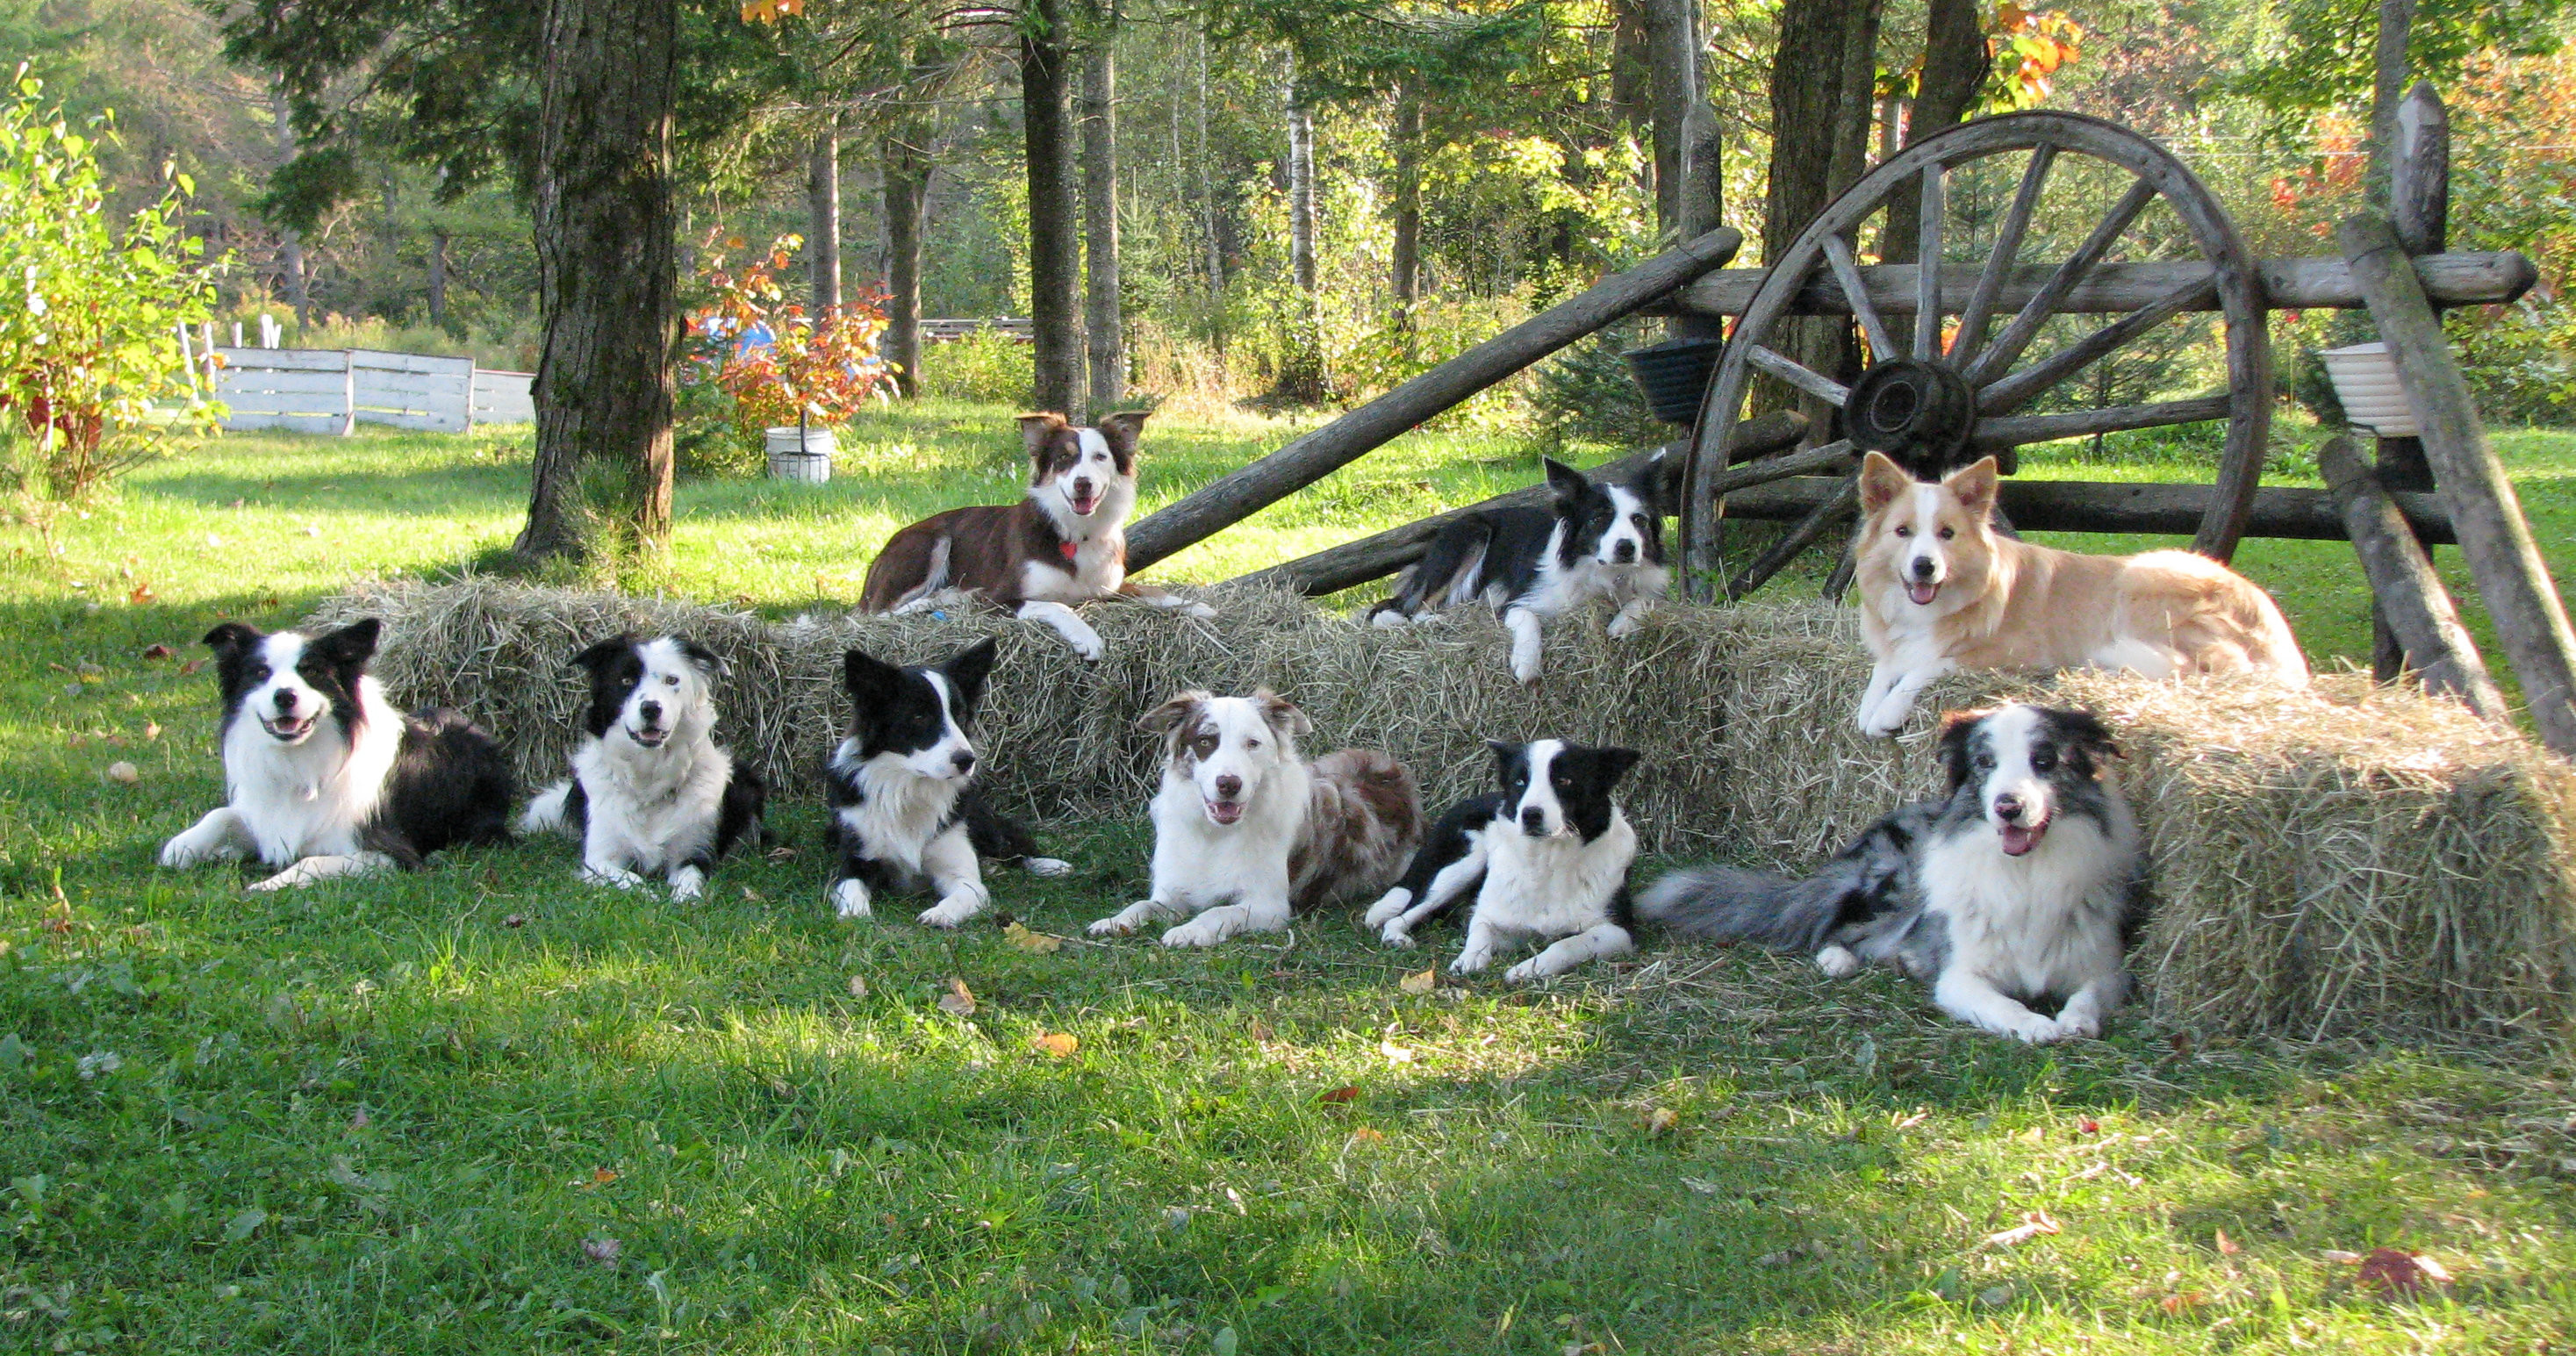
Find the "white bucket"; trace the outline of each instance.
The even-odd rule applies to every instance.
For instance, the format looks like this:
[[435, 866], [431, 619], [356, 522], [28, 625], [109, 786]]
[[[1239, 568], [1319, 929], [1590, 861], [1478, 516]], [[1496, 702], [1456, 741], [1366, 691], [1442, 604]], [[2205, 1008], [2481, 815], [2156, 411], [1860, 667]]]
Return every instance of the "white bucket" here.
[[808, 426], [801, 431], [797, 426], [768, 427], [765, 438], [768, 473], [770, 477], [817, 484], [829, 482], [835, 446], [833, 432], [827, 427]]
[[2395, 360], [2382, 341], [2322, 351], [2320, 355], [2349, 423], [2362, 427], [2381, 437], [2413, 437], [2421, 431], [2402, 385]]

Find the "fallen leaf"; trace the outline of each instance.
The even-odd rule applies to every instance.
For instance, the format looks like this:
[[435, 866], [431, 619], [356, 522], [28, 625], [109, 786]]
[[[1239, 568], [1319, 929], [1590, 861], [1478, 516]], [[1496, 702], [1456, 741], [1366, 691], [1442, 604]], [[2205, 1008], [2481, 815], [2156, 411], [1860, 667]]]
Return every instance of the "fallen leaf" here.
[[1351, 1131], [1350, 1140], [1356, 1143], [1382, 1143], [1386, 1137], [1382, 1132], [1370, 1127], [1362, 1126]]
[[2039, 1144], [2045, 1141], [2045, 1131], [2044, 1127], [2035, 1126], [2016, 1137], [2019, 1141], [2028, 1144]]
[[246, 1239], [267, 1221], [266, 1211], [254, 1208], [241, 1211], [227, 1222], [224, 1233], [227, 1240], [237, 1242]]
[[148, 720], [143, 730], [143, 736], [146, 741], [156, 740], [162, 732], [162, 727], [156, 722]]
[[1003, 931], [1004, 939], [1014, 948], [1037, 954], [1051, 954], [1060, 950], [1065, 943], [1062, 938], [1033, 931], [1015, 921], [1008, 924]]
[[2341, 1250], [2322, 1250], [2320, 1256], [2323, 1260], [2333, 1263], [2345, 1265], [2359, 1264], [2363, 1259], [2362, 1254]]
[[783, 845], [772, 849], [766, 854], [768, 859], [774, 862], [782, 862], [794, 859], [798, 855], [796, 849], [791, 846]]
[[622, 1251], [622, 1245], [617, 1238], [601, 1236], [585, 1239], [582, 1245], [585, 1258], [604, 1267], [616, 1267]]
[[1983, 1246], [1998, 1247], [2016, 1246], [2036, 1236], [2059, 1234], [2061, 1230], [2059, 1223], [2042, 1211], [2025, 1212], [2023, 1224], [1988, 1235], [1983, 1241]]
[[366, 1108], [362, 1105], [356, 1109], [348, 1124], [350, 1130], [361, 1130], [367, 1128], [371, 1123], [371, 1118]]
[[2232, 1256], [2242, 1253], [2242, 1247], [2227, 1236], [2223, 1229], [2216, 1229], [2215, 1234], [2215, 1247], [2220, 1254]]
[[952, 978], [946, 991], [938, 999], [938, 1006], [944, 1011], [960, 1017], [972, 1016], [977, 1010], [977, 1002], [974, 995], [961, 979]]
[[1257, 1041], [1265, 1042], [1273, 1039], [1275, 1032], [1266, 1022], [1256, 1020], [1249, 1025], [1247, 1031], [1250, 1036]]
[[2445, 1268], [2428, 1256], [2383, 1247], [2372, 1250], [2361, 1262], [2357, 1282], [2367, 1288], [2410, 1295], [2427, 1285], [2439, 1286], [2449, 1284], [2452, 1278]]
[[1327, 1091], [1319, 1096], [1318, 1101], [1328, 1104], [1345, 1104], [1355, 1101], [1360, 1095], [1360, 1090], [1354, 1086], [1343, 1086]]
[[1928, 1110], [1920, 1110], [1895, 1122], [1893, 1128], [1900, 1131], [1915, 1128], [1928, 1120], [1930, 1114]]
[[1405, 975], [1399, 982], [1399, 989], [1406, 994], [1420, 994], [1430, 992], [1437, 985], [1437, 970], [1435, 966], [1418, 973]]
[[2078, 1121], [2077, 1129], [2080, 1134], [2089, 1135], [2098, 1133], [2100, 1129], [2099, 1122], [2093, 1117], [2084, 1117]]
[[167, 660], [175, 657], [176, 651], [166, 643], [155, 643], [142, 650], [142, 659], [149, 661]]
[[854, 974], [848, 978], [847, 989], [852, 998], [865, 998], [869, 991], [869, 986], [862, 976]]
[[1717, 1183], [1699, 1178], [1685, 1177], [1680, 1179], [1685, 1187], [1698, 1194], [1713, 1196], [1719, 1194], [1722, 1188]]
[[118, 761], [110, 765], [106, 770], [106, 775], [110, 780], [129, 786], [138, 784], [141, 779], [140, 769], [130, 761]]
[[1768, 1267], [1778, 1267], [1790, 1265], [1799, 1259], [1801, 1255], [1795, 1248], [1765, 1254], [1756, 1258], [1756, 1265]]
[[198, 657], [187, 661], [181, 665], [179, 672], [182, 676], [193, 675], [200, 671], [205, 667], [206, 660]]
[[2178, 1315], [2188, 1310], [2198, 1308], [2207, 1302], [2204, 1292], [2191, 1291], [2167, 1296], [2160, 1301], [2160, 1308], [2169, 1315]]
[[619, 1174], [603, 1166], [594, 1168], [591, 1180], [593, 1186], [605, 1185], [616, 1180]]
[[1404, 1064], [1413, 1062], [1416, 1057], [1416, 1052], [1409, 1048], [1396, 1045], [1391, 1042], [1382, 1041], [1380, 1047], [1381, 1054], [1394, 1064]]
[[126, 597], [131, 605], [140, 606], [148, 604], [157, 598], [148, 581], [137, 582]]
[[2009, 1303], [2015, 1294], [2013, 1288], [2009, 1284], [1992, 1287], [1978, 1292], [1975, 1298], [1980, 1307], [1990, 1309], [2000, 1308]]
[[1680, 1121], [1678, 1113], [1669, 1108], [1658, 1107], [1652, 1110], [1647, 1119], [1647, 1130], [1650, 1135], [1659, 1135], [1669, 1133], [1677, 1129]]
[[501, 921], [504, 928], [515, 929], [524, 927], [528, 920], [524, 914], [512, 913], [504, 917]]
[[1037, 1035], [1031, 1043], [1037, 1051], [1059, 1059], [1069, 1058], [1079, 1050], [1079, 1039], [1070, 1033], [1057, 1032]]

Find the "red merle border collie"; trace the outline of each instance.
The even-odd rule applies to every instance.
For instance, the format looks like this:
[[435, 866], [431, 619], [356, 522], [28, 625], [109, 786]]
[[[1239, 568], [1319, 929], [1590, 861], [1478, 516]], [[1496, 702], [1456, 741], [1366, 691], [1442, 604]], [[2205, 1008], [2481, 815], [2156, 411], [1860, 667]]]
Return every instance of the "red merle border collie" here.
[[458, 712], [440, 707], [405, 716], [394, 708], [368, 669], [380, 639], [380, 620], [367, 618], [318, 636], [292, 631], [265, 634], [238, 621], [219, 624], [203, 638], [215, 655], [223, 702], [222, 747], [228, 802], [167, 842], [159, 855], [162, 866], [183, 869], [210, 860], [256, 859], [277, 870], [251, 889], [274, 890], [396, 866], [417, 867], [428, 854], [456, 844], [507, 842], [507, 815], [516, 787], [507, 759], [493, 738]]
[[975, 593], [1021, 618], [1046, 624], [1087, 661], [1102, 657], [1102, 638], [1071, 609], [1080, 604], [1117, 594], [1203, 618], [1216, 615], [1204, 605], [1126, 577], [1124, 526], [1136, 498], [1136, 457], [1144, 411], [1126, 411], [1103, 418], [1096, 427], [1077, 427], [1057, 412], [1018, 415], [1032, 473], [1025, 496], [1018, 504], [959, 507], [903, 528], [890, 538], [867, 572], [859, 607], [877, 613], [923, 610], [945, 589]]

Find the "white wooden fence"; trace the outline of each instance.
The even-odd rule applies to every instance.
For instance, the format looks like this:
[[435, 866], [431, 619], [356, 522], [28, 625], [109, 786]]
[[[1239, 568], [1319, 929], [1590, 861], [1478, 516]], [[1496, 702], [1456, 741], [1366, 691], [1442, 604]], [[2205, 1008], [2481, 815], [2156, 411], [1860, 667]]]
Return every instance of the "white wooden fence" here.
[[224, 427], [231, 430], [280, 429], [345, 437], [360, 421], [429, 431], [462, 432], [477, 424], [533, 421], [532, 374], [481, 370], [470, 359], [374, 351], [216, 347], [213, 392], [231, 410]]

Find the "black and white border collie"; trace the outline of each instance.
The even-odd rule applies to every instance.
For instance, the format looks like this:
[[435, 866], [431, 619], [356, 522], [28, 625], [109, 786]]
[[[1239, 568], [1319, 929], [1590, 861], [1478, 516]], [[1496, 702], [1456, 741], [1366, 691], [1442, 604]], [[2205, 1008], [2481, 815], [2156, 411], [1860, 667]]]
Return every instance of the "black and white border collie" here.
[[712, 738], [717, 716], [711, 689], [725, 667], [719, 657], [676, 635], [644, 640], [628, 633], [590, 646], [569, 661], [588, 673], [590, 694], [582, 738], [570, 758], [575, 777], [554, 783], [531, 802], [518, 823], [522, 832], [559, 831], [581, 838], [585, 879], [629, 889], [651, 874], [666, 877], [673, 900], [698, 899], [715, 862], [738, 844], [759, 839], [767, 791], [756, 771], [738, 765]]
[[371, 617], [314, 637], [289, 630], [268, 635], [235, 621], [216, 626], [203, 639], [215, 654], [224, 709], [222, 744], [228, 802], [164, 844], [159, 861], [169, 868], [254, 857], [279, 871], [249, 888], [273, 890], [396, 866], [417, 867], [428, 854], [456, 844], [505, 842], [516, 780], [494, 739], [458, 712], [441, 708], [406, 716], [396, 711], [367, 669], [380, 640], [380, 621]]
[[1483, 971], [1504, 944], [1528, 936], [1551, 944], [1504, 974], [1512, 984], [1555, 976], [1591, 960], [1631, 952], [1634, 928], [1627, 876], [1638, 849], [1636, 833], [1611, 798], [1613, 788], [1640, 756], [1630, 749], [1589, 747], [1545, 738], [1526, 745], [1492, 742], [1501, 788], [1452, 807], [1439, 820], [1402, 881], [1372, 906], [1363, 919], [1390, 946], [1411, 947], [1413, 929], [1474, 892], [1465, 945], [1450, 970], [1461, 975]]
[[1671, 576], [1664, 562], [1657, 492], [1665, 467], [1658, 455], [1629, 484], [1598, 482], [1549, 458], [1543, 461], [1554, 499], [1549, 507], [1509, 506], [1465, 515], [1445, 527], [1399, 583], [1396, 595], [1372, 608], [1371, 622], [1385, 627], [1423, 619], [1440, 609], [1479, 600], [1496, 610], [1512, 637], [1510, 665], [1516, 681], [1534, 684], [1541, 673], [1541, 624], [1597, 598], [1618, 605], [1607, 632], [1615, 639], [1634, 633], [1644, 609], [1667, 592]]
[[934, 667], [897, 667], [852, 648], [844, 656], [844, 685], [855, 709], [849, 731], [826, 762], [827, 837], [835, 858], [827, 895], [841, 918], [871, 917], [873, 896], [886, 891], [928, 889], [938, 901], [916, 917], [923, 924], [952, 929], [979, 913], [989, 901], [978, 858], [1015, 863], [1038, 877], [1069, 874], [1069, 863], [1041, 856], [1026, 829], [988, 807], [971, 782], [979, 758], [966, 732], [997, 653], [997, 641], [988, 639]]
[[[2119, 755], [2109, 731], [2090, 713], [2014, 705], [1948, 716], [1939, 744], [1950, 790], [1945, 799], [1904, 807], [1880, 821], [1807, 880], [1716, 867], [1693, 868], [1666, 876], [1640, 896], [1639, 914], [1683, 932], [1812, 953], [1827, 975], [1841, 978], [1872, 962], [1887, 962], [1932, 985], [1934, 1002], [1956, 1020], [2036, 1044], [2097, 1035], [2128, 992], [2122, 957], [2144, 916], [2141, 836], [2108, 765]], [[2053, 1018], [2029, 1005], [2057, 1003]]]
[[1417, 785], [1406, 766], [1380, 750], [1344, 749], [1307, 762], [1296, 741], [1314, 728], [1305, 712], [1266, 688], [1247, 697], [1215, 696], [1203, 690], [1183, 691], [1138, 720], [1139, 728], [1164, 736], [1165, 754], [1161, 787], [1148, 808], [1155, 831], [1150, 897], [1089, 926], [1094, 935], [1128, 935], [1157, 920], [1185, 919], [1162, 934], [1165, 946], [1211, 946], [1244, 932], [1283, 931], [1296, 913], [1371, 897], [1397, 878], [1421, 841], [1422, 816]]

